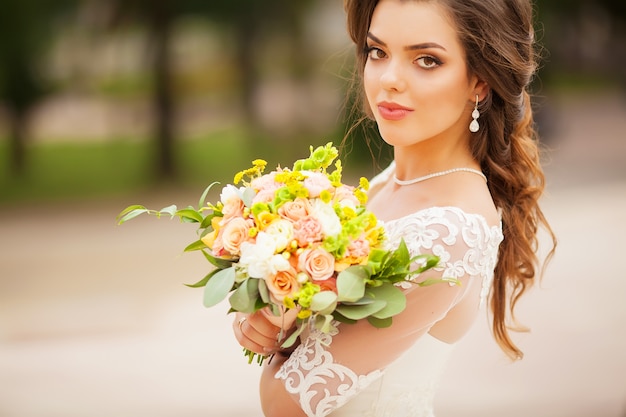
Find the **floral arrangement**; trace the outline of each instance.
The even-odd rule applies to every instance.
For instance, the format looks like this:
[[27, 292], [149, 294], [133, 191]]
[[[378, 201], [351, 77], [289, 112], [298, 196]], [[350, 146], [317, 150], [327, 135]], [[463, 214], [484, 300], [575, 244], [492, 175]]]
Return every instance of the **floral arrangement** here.
[[[384, 249], [385, 230], [374, 214], [365, 208], [369, 184], [364, 177], [355, 188], [341, 183], [342, 161], [336, 160], [332, 173], [329, 169], [338, 156], [338, 150], [330, 143], [311, 150], [309, 158], [296, 161], [292, 169], [279, 168], [269, 173], [264, 173], [267, 163], [262, 160], [255, 160], [252, 167], [236, 174], [233, 183], [223, 187], [217, 203], [204, 203], [209, 191], [215, 183], [206, 188], [196, 208], [190, 207], [179, 209], [173, 205], [157, 211], [138, 205], [129, 206], [118, 215], [119, 225], [144, 213], [160, 217], [165, 215], [198, 224], [198, 239], [186, 247], [184, 251], [200, 251], [214, 267], [204, 278], [189, 287], [204, 287], [204, 305], [209, 308], [223, 301], [229, 294], [230, 312], [252, 313], [263, 308], [269, 308], [277, 316], [289, 309], [298, 309], [295, 331], [282, 341], [282, 348], [292, 347], [305, 327], [311, 325], [324, 332], [330, 332], [337, 322], [350, 323], [365, 319], [378, 328], [392, 325], [392, 317], [404, 310], [407, 300], [396, 284], [403, 282], [423, 286], [444, 280], [407, 281], [412, 277], [436, 266], [440, 260], [431, 254], [411, 257], [404, 242], [392, 251]], [[246, 351], [250, 363], [256, 354]], [[259, 355], [258, 362], [262, 363], [265, 357]]]

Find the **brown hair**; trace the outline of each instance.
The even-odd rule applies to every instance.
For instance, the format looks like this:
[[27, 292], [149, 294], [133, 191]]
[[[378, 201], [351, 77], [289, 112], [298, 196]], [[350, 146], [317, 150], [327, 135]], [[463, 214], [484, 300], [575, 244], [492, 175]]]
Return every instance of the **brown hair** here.
[[[470, 145], [474, 156], [487, 176], [491, 194], [497, 207], [501, 209], [504, 238], [500, 248], [490, 300], [493, 317], [492, 330], [497, 343], [511, 358], [520, 359], [523, 354], [510, 338], [507, 312], [514, 323], [514, 308], [519, 299], [534, 281], [536, 276], [538, 240], [537, 235], [539, 227], [543, 226], [552, 239], [553, 246], [545, 261], [550, 260], [556, 245], [556, 238], [539, 206], [538, 201], [545, 187], [545, 178], [541, 168], [537, 134], [535, 130], [528, 88], [536, 69], [536, 54], [532, 22], [533, 10], [529, 0], [433, 0], [443, 6], [456, 25], [459, 39], [465, 50], [468, 71], [487, 83], [490, 88], [488, 96], [480, 103], [481, 119], [481, 131], [472, 135]], [[366, 59], [366, 37], [374, 10], [379, 0], [344, 0], [349, 34], [357, 48], [356, 82], [360, 85]]]

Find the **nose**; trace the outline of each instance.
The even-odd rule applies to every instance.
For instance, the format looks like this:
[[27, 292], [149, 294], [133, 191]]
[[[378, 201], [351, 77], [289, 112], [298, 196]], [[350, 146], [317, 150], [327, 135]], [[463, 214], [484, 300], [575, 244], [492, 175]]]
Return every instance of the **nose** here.
[[385, 67], [380, 77], [380, 82], [383, 89], [390, 91], [403, 91], [407, 85], [403, 70], [399, 62], [392, 60], [390, 60]]

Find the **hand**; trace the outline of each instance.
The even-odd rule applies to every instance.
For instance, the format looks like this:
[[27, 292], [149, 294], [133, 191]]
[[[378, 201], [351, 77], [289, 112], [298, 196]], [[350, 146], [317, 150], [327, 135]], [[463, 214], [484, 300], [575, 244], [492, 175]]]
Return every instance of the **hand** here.
[[282, 340], [286, 339], [294, 328], [297, 312], [295, 309], [289, 310], [280, 316], [275, 316], [269, 309], [265, 308], [251, 314], [236, 313], [233, 329], [235, 336], [241, 346], [253, 352], [263, 355], [269, 355], [280, 351], [280, 345]]

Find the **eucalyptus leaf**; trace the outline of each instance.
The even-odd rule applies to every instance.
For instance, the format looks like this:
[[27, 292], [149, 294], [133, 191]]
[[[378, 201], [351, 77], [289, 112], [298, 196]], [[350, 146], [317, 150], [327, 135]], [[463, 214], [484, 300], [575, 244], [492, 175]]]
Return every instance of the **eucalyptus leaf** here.
[[230, 305], [234, 310], [245, 313], [253, 313], [255, 310], [255, 302], [258, 296], [258, 279], [252, 278], [248, 278], [233, 292], [229, 298]]
[[292, 334], [281, 344], [281, 348], [288, 348], [294, 345], [297, 340], [297, 339], [304, 329], [304, 325], [300, 324]]
[[406, 308], [406, 296], [401, 290], [392, 284], [386, 283], [378, 287], [372, 288], [367, 291], [368, 295], [378, 300], [382, 300], [386, 301], [386, 305], [383, 309], [371, 315], [378, 319], [386, 319], [398, 314]]
[[248, 188], [245, 188], [241, 196], [241, 198], [243, 202], [246, 207], [251, 207], [253, 199], [256, 195], [256, 193], [254, 189], [250, 187], [246, 187]]
[[258, 287], [260, 297], [264, 303], [270, 303], [270, 295], [265, 280], [259, 280]]
[[358, 266], [352, 266], [339, 273], [337, 279], [338, 301], [341, 302], [345, 301], [352, 302], [356, 301], [363, 297], [365, 292], [365, 281], [370, 278], [365, 268]]
[[317, 315], [315, 318], [315, 327], [319, 330], [323, 332], [328, 334], [334, 327], [332, 323], [333, 319], [333, 315], [327, 314], [329, 315]]
[[348, 319], [348, 318], [344, 316], [336, 310], [332, 313], [334, 320], [335, 320], [341, 323], [348, 324], [354, 324], [358, 321], [352, 319]]
[[390, 317], [383, 319], [376, 318], [375, 316], [371, 316], [367, 318], [368, 322], [373, 326], [377, 328], [386, 328], [391, 326], [392, 324], [392, 318]]
[[212, 276], [207, 283], [205, 287], [203, 303], [205, 307], [211, 307], [217, 304], [226, 298], [226, 297], [231, 290], [235, 281], [235, 271], [234, 266], [230, 268], [221, 270]]
[[375, 300], [373, 303], [365, 305], [356, 305], [350, 306], [342, 305], [338, 305], [336, 311], [337, 311], [344, 316], [349, 319], [355, 320], [359, 320], [365, 318], [374, 314], [380, 311], [385, 308], [386, 304], [385, 300]]
[[337, 305], [337, 295], [332, 291], [323, 291], [316, 294], [312, 297], [310, 307], [312, 311], [317, 312], [323, 315], [331, 314]]

